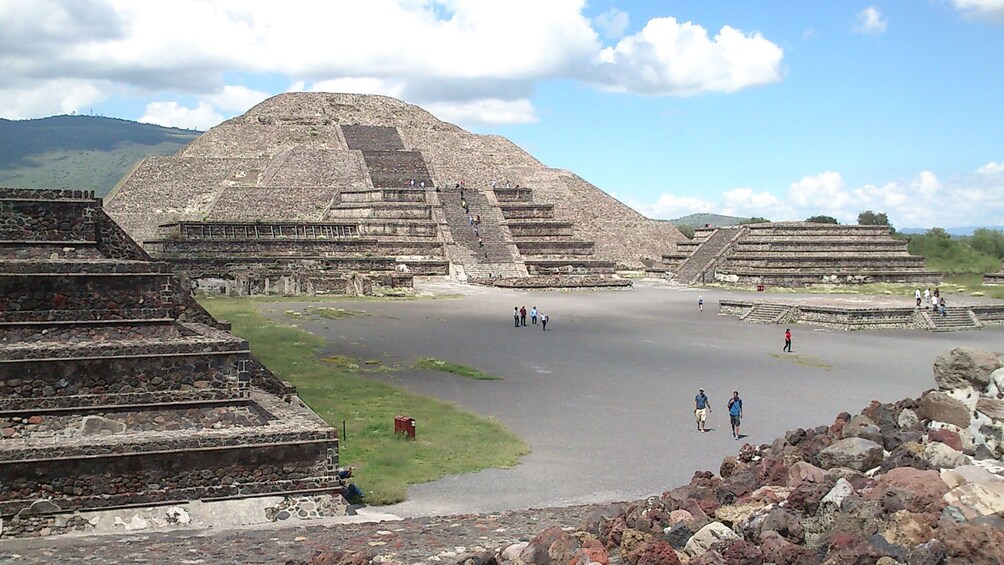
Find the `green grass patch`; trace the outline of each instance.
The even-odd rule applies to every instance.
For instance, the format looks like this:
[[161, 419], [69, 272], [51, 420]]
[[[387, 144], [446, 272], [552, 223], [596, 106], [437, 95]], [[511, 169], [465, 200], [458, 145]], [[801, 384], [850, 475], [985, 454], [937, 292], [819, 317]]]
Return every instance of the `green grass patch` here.
[[334, 355], [323, 358], [323, 361], [332, 365], [341, 370], [352, 372], [390, 372], [400, 370], [399, 366], [389, 366], [384, 364], [378, 360], [361, 360], [353, 357], [341, 355]]
[[[405, 499], [408, 485], [437, 479], [445, 475], [473, 472], [486, 468], [508, 468], [517, 464], [519, 457], [529, 452], [529, 445], [496, 420], [475, 415], [443, 401], [411, 393], [362, 376], [366, 364], [324, 361], [317, 356], [325, 341], [296, 327], [271, 321], [254, 310], [254, 303], [245, 299], [214, 298], [200, 301], [214, 316], [233, 323], [233, 332], [249, 341], [252, 353], [279, 377], [295, 385], [301, 398], [318, 414], [341, 432], [343, 420], [347, 431], [341, 442], [341, 462], [358, 468], [352, 479], [367, 493], [367, 503], [377, 505], [394, 503]], [[393, 432], [393, 418], [398, 415], [405, 415], [417, 421], [417, 439], [413, 441], [397, 438]]]
[[417, 368], [440, 371], [470, 378], [477, 380], [502, 380], [502, 377], [486, 373], [478, 369], [429, 357], [420, 357], [416, 364]]
[[768, 355], [776, 359], [794, 363], [799, 365], [826, 370], [828, 371], [832, 369], [832, 365], [829, 364], [817, 357], [812, 355], [801, 355], [794, 353], [771, 353]]

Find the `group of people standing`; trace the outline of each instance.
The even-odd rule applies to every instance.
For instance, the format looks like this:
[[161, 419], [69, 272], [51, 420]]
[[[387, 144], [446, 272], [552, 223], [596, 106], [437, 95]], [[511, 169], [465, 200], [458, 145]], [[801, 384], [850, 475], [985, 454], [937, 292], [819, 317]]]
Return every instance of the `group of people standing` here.
[[[739, 395], [738, 391], [733, 391], [732, 395], [727, 404], [732, 431], [732, 435], [735, 440], [740, 439], [740, 425], [743, 414], [743, 403]], [[697, 430], [700, 432], [707, 432], [706, 425], [707, 418], [711, 411], [711, 406], [710, 401], [702, 387], [695, 397], [695, 403], [694, 412], [697, 424]]]
[[[546, 326], [549, 320], [549, 316], [543, 313], [538, 312], [536, 306], [533, 306], [529, 312], [531, 323], [534, 326], [538, 325], [538, 318], [543, 331], [546, 331]], [[518, 328], [527, 326], [527, 317], [528, 313], [524, 305], [521, 307], [514, 307], [514, 325]]]
[[939, 313], [943, 316], [947, 315], [946, 303], [944, 297], [940, 296], [940, 291], [936, 287], [933, 292], [928, 288], [921, 293], [919, 288], [915, 290], [916, 307], [920, 308], [922, 304], [922, 300], [926, 307], [930, 307], [934, 312]]

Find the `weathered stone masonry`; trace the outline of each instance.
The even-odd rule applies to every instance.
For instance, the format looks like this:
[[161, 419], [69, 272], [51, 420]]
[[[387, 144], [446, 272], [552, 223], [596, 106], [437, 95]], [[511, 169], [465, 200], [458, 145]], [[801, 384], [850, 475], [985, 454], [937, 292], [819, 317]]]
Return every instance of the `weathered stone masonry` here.
[[229, 333], [191, 298], [188, 288], [172, 275], [166, 263], [154, 262], [103, 213], [101, 201], [88, 192], [0, 189], [0, 537], [29, 536], [89, 527], [74, 513], [90, 509], [185, 502], [189, 500], [284, 495], [341, 494], [344, 485], [337, 477], [338, 441], [336, 433], [295, 396], [295, 389], [280, 381], [250, 357], [247, 342]]

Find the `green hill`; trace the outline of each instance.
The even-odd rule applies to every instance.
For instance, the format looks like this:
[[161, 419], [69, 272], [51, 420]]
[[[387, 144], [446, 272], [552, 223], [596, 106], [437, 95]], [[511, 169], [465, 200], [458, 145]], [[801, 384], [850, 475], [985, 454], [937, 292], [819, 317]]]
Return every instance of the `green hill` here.
[[169, 128], [107, 117], [63, 115], [31, 120], [0, 120], [0, 186], [20, 188], [53, 188], [94, 190], [98, 196], [106, 195], [136, 162], [149, 155], [172, 155], [200, 135], [197, 131]]

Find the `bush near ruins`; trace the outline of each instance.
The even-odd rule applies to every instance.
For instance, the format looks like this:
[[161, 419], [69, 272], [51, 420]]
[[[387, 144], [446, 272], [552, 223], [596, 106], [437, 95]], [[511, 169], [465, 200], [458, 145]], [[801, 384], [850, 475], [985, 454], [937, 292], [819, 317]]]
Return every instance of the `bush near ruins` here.
[[908, 249], [911, 254], [924, 256], [926, 268], [948, 274], [985, 273], [999, 271], [1001, 266], [1001, 257], [985, 253], [982, 249], [987, 247], [989, 238], [999, 238], [1004, 242], [1004, 235], [996, 231], [997, 236], [982, 235], [976, 241], [980, 249], [974, 247], [972, 237], [964, 238], [952, 238], [943, 228], [933, 228], [924, 234], [906, 235], [908, 242]]
[[808, 217], [805, 221], [809, 223], [832, 224], [839, 224], [838, 220], [830, 216], [822, 215]]
[[694, 235], [694, 227], [684, 224], [678, 224], [674, 226], [680, 231], [680, 233], [684, 236], [689, 239], [693, 239]]

